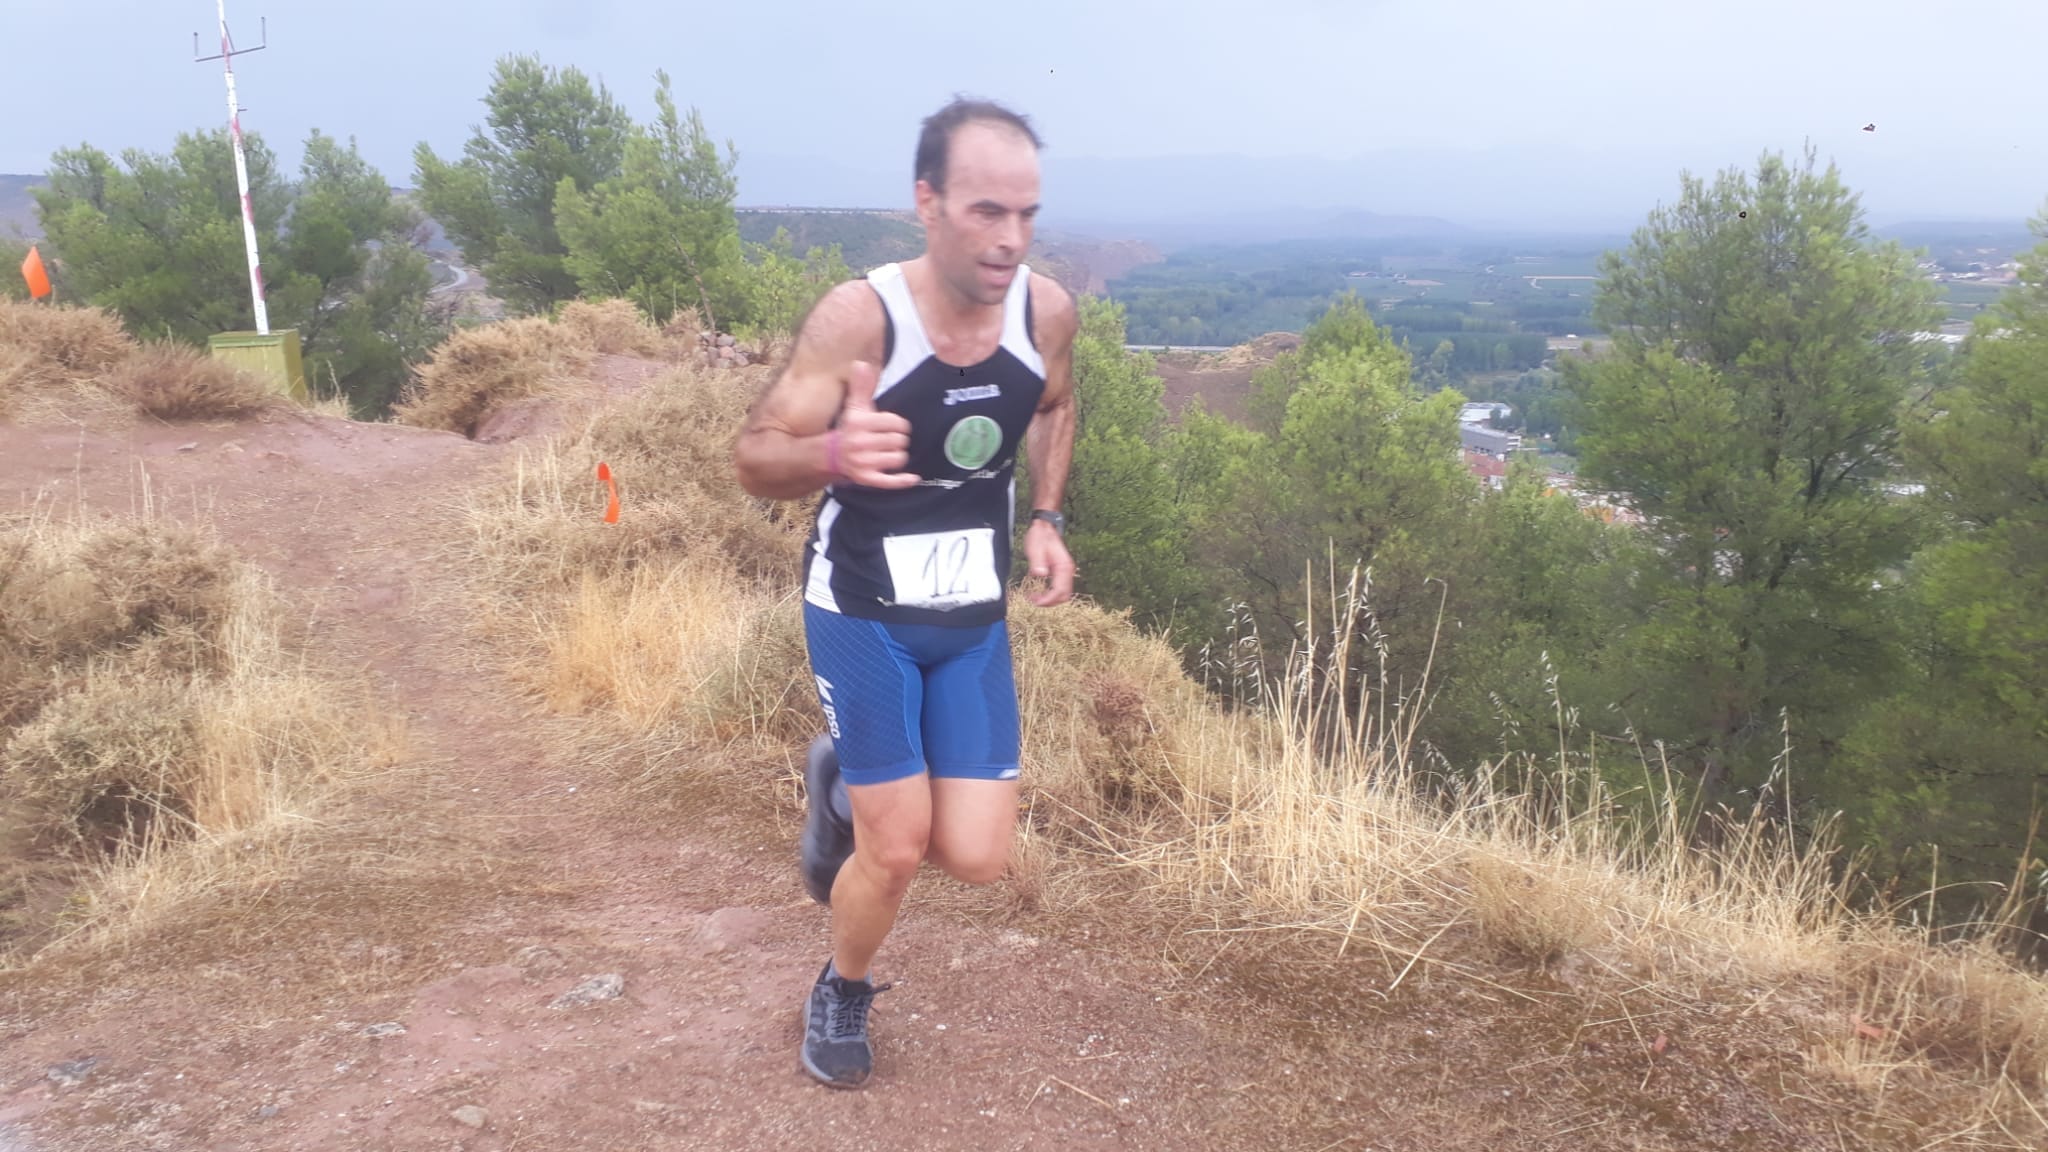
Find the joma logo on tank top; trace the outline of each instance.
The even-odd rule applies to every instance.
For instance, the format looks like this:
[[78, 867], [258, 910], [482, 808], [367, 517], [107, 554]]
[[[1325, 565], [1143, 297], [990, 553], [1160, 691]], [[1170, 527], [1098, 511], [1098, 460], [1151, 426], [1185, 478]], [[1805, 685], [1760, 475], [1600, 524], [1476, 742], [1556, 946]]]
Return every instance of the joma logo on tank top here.
[[1001, 394], [1001, 389], [995, 385], [983, 385], [979, 386], [948, 389], [944, 402], [947, 406], [984, 399], [998, 398]]

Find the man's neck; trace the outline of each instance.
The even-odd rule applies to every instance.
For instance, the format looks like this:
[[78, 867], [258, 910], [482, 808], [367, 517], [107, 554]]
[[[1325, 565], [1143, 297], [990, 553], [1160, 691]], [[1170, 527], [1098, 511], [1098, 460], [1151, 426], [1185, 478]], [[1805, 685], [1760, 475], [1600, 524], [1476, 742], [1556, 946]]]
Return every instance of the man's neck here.
[[971, 333], [999, 321], [1004, 306], [1000, 304], [983, 304], [964, 295], [940, 275], [927, 256], [921, 256], [905, 263], [905, 271], [914, 293], [928, 313], [931, 325], [950, 333]]

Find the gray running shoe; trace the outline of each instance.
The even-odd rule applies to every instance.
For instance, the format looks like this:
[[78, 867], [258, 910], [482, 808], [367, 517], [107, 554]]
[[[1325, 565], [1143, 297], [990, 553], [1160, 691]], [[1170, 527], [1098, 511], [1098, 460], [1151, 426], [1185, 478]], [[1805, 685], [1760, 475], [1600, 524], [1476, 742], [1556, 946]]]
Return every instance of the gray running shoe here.
[[829, 960], [811, 991], [806, 1010], [806, 1030], [801, 1055], [803, 1066], [812, 1076], [831, 1088], [850, 1089], [862, 1087], [872, 1072], [872, 1050], [868, 1035], [868, 1015], [873, 997], [891, 986], [851, 980], [833, 974]]
[[849, 801], [830, 735], [817, 736], [809, 751], [805, 776], [808, 801], [807, 821], [800, 840], [800, 869], [807, 892], [819, 903], [829, 906], [832, 888], [841, 867], [854, 850], [854, 831]]

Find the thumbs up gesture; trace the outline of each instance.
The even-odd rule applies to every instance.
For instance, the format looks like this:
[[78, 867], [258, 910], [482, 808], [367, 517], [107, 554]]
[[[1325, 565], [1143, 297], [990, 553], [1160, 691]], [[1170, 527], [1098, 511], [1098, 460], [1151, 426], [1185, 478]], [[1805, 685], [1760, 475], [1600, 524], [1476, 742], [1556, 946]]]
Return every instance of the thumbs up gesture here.
[[874, 402], [879, 373], [875, 364], [856, 360], [849, 371], [845, 400], [837, 429], [827, 433], [828, 468], [847, 481], [860, 486], [888, 489], [905, 489], [920, 483], [919, 476], [900, 471], [908, 464], [911, 426], [904, 416], [876, 409]]

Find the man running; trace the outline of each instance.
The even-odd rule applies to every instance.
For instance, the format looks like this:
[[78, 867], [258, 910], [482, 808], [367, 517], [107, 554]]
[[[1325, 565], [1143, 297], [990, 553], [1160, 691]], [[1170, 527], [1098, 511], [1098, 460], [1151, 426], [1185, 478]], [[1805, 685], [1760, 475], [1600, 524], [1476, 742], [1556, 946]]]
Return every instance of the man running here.
[[753, 410], [734, 450], [739, 480], [755, 496], [797, 500], [823, 489], [805, 559], [804, 619], [811, 667], [829, 731], [812, 748], [807, 776], [810, 813], [800, 852], [806, 887], [832, 914], [833, 953], [810, 992], [801, 1062], [830, 1087], [859, 1088], [873, 1068], [866, 1014], [876, 992], [869, 968], [924, 860], [965, 883], [990, 884], [1006, 869], [1017, 809], [1020, 761], [1018, 704], [1006, 623], [1006, 592], [1016, 525], [1014, 470], [1020, 448], [1027, 452], [1033, 509], [1022, 541], [1038, 605], [1068, 601], [1074, 576], [1061, 513], [1075, 424], [1070, 358], [1078, 320], [1073, 298], [1023, 263], [1039, 208], [1039, 140], [1026, 119], [993, 103], [956, 100], [924, 122], [915, 157], [915, 204], [927, 238], [925, 254], [835, 286], [802, 324], [788, 365]]

